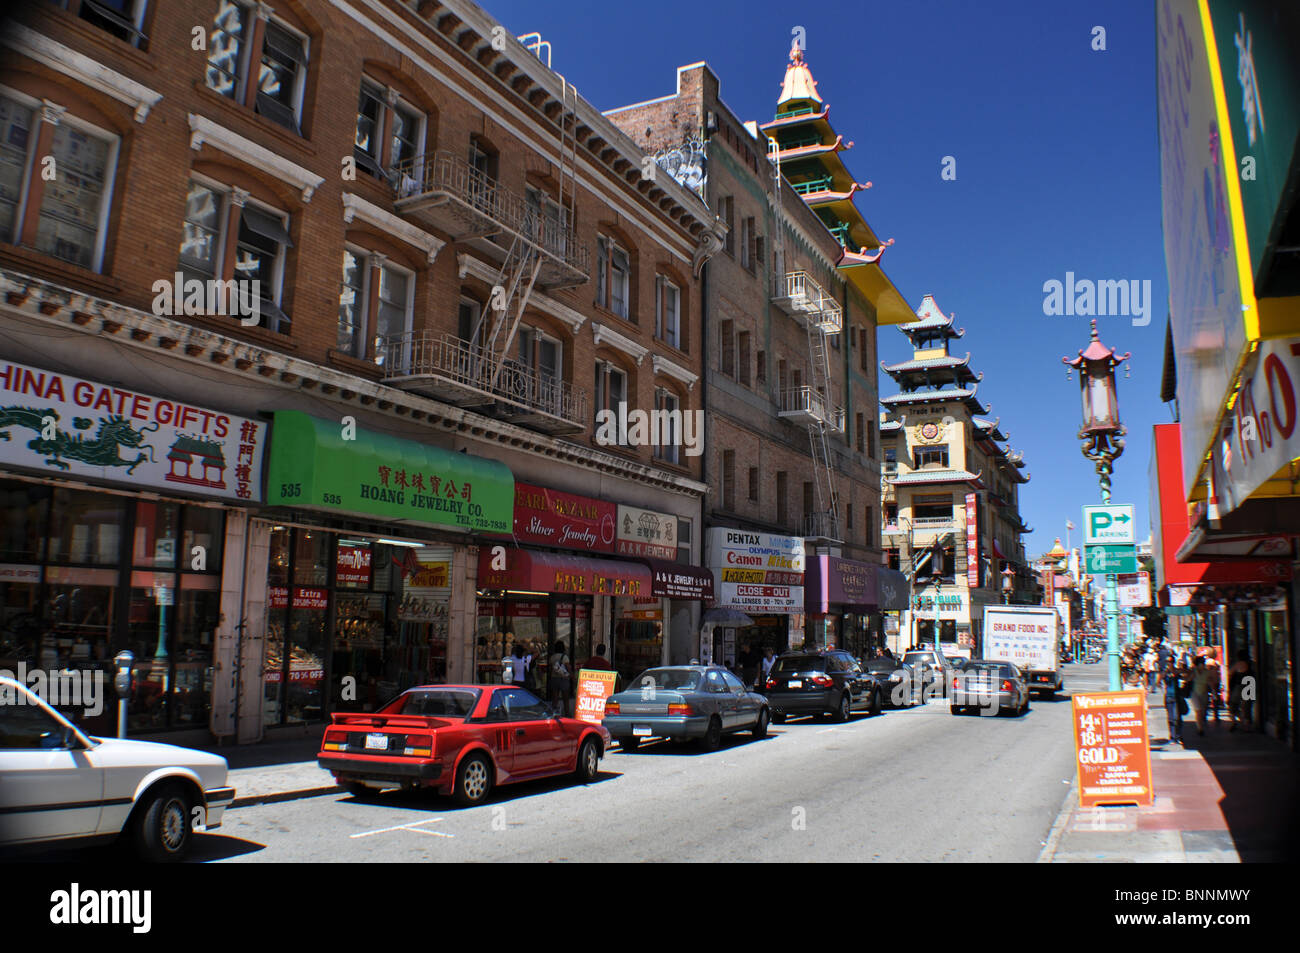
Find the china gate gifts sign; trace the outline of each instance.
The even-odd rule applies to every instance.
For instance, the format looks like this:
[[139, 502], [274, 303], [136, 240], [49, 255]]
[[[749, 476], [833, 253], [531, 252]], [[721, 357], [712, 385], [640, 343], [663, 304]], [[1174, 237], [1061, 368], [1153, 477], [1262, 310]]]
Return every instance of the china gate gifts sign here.
[[613, 503], [523, 483], [516, 482], [513, 520], [515, 540], [523, 542], [583, 551], [616, 553], [616, 525], [619, 507]]
[[1074, 725], [1080, 807], [1108, 804], [1150, 804], [1153, 799], [1145, 691], [1074, 694], [1071, 699]]
[[578, 676], [575, 710], [575, 719], [598, 725], [603, 721], [606, 700], [613, 694], [617, 673], [612, 671], [581, 669]]
[[0, 463], [62, 475], [74, 475], [205, 496], [260, 502], [262, 458], [267, 436], [267, 424], [184, 403], [19, 364], [0, 361]]

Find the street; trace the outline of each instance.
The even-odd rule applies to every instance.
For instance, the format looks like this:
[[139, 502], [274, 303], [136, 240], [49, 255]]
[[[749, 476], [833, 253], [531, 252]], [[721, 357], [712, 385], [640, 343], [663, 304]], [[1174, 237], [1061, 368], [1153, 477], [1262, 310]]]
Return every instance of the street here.
[[1068, 690], [1104, 690], [1104, 665], [1072, 665], [1066, 668], [1067, 693], [1053, 701], [1035, 700], [1026, 717], [952, 717], [946, 703], [855, 718], [844, 726], [801, 718], [773, 728], [767, 740], [753, 741], [747, 733], [727, 738], [721, 750], [708, 755], [693, 747], [654, 743], [631, 755], [615, 750], [604, 758], [599, 782], [585, 787], [560, 779], [498, 789], [486, 806], [461, 810], [449, 799], [387, 792], [370, 805], [339, 794], [230, 810], [220, 832], [197, 837], [191, 861], [257, 862], [492, 861], [948, 861], [1033, 862], [1037, 858], [1074, 775]]

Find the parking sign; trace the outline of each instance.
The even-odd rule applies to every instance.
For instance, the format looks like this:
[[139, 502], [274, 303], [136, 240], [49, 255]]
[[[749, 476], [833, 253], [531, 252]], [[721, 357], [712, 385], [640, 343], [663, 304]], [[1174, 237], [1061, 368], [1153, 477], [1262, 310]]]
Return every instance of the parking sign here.
[[1135, 544], [1134, 529], [1134, 506], [1129, 504], [1117, 505], [1092, 505], [1083, 507], [1084, 545], [1109, 544]]

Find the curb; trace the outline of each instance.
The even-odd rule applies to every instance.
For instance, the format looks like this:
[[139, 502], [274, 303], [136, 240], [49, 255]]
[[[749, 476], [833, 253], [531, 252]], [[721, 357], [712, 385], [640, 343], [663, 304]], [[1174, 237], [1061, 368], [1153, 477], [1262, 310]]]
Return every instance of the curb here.
[[1047, 840], [1035, 862], [1040, 863], [1050, 863], [1054, 861], [1055, 854], [1061, 838], [1074, 811], [1071, 802], [1077, 800], [1077, 787], [1078, 781], [1077, 774], [1071, 781], [1057, 817], [1049, 833]]
[[237, 797], [228, 809], [234, 809], [262, 804], [274, 803], [342, 792], [343, 788], [337, 785], [328, 785], [318, 787], [242, 797]]

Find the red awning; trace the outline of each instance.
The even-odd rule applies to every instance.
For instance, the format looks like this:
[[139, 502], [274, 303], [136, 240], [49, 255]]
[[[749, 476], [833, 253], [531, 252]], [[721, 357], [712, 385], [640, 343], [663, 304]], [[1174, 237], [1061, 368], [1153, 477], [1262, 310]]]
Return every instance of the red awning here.
[[651, 572], [639, 562], [607, 560], [532, 551], [511, 547], [490, 545], [480, 548], [477, 588], [570, 594], [648, 597], [652, 594]]
[[714, 593], [714, 575], [709, 569], [670, 561], [644, 557], [639, 560], [651, 570], [652, 578], [651, 595], [684, 600], [712, 600]]

